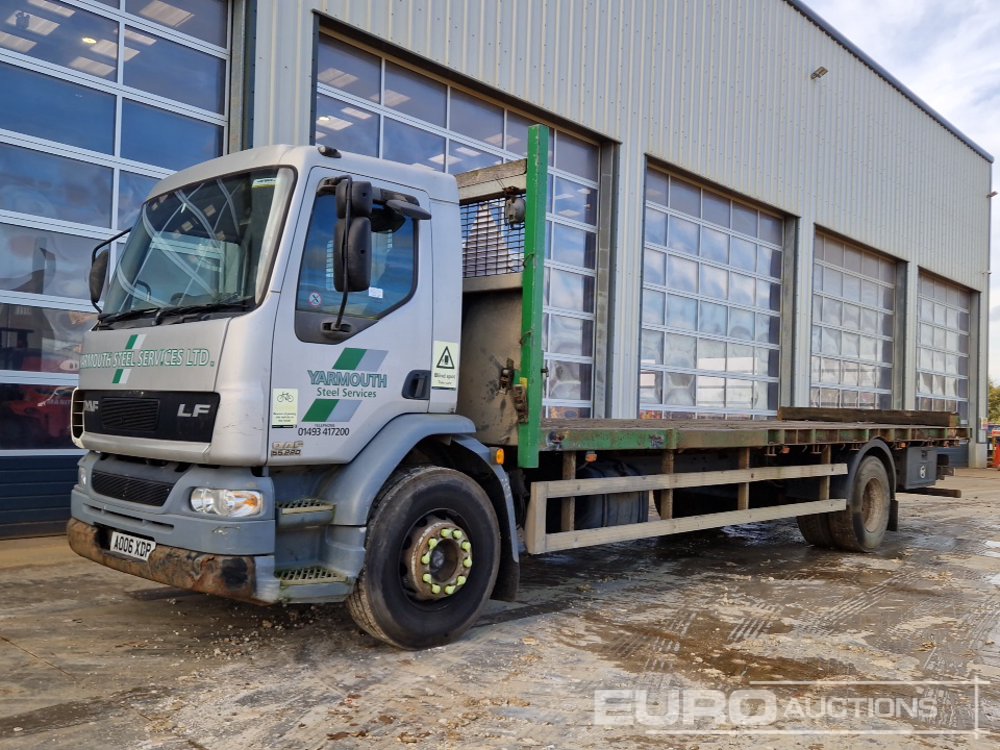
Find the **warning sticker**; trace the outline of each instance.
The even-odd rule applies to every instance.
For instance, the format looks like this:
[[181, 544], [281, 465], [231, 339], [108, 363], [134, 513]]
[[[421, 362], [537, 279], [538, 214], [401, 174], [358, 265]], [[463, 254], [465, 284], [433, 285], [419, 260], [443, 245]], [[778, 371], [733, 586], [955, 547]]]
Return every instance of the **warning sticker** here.
[[459, 347], [458, 343], [435, 341], [433, 349], [433, 365], [431, 387], [437, 389], [446, 389], [457, 390], [457, 385]]

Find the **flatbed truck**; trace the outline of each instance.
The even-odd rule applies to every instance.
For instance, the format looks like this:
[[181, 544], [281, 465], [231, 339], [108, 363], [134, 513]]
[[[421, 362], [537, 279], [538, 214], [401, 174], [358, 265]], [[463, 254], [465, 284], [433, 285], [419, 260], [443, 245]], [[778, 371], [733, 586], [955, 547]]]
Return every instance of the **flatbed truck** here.
[[[471, 627], [489, 598], [512, 600], [517, 596], [520, 556], [759, 521], [794, 517], [809, 544], [852, 551], [872, 551], [897, 523], [896, 491], [928, 487], [949, 471], [941, 451], [968, 438], [953, 414], [786, 409], [770, 420], [636, 420], [547, 418], [542, 405], [546, 372], [541, 339], [548, 156], [546, 128], [532, 127], [527, 159], [456, 177], [322, 147], [267, 146], [222, 157], [167, 177], [152, 190], [109, 278], [109, 241], [95, 249], [90, 277], [92, 302], [103, 309], [84, 341], [79, 384], [72, 398], [72, 438], [85, 453], [72, 494], [68, 539], [75, 552], [111, 568], [176, 587], [263, 604], [344, 601], [357, 624], [373, 636], [403, 649], [447, 644]], [[462, 231], [463, 213], [478, 229]]]

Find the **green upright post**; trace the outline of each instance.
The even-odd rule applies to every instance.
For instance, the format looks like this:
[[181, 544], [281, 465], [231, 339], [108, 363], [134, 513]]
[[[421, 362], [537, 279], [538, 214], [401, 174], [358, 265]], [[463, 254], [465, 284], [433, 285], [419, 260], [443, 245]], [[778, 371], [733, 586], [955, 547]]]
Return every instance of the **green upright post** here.
[[539, 125], [529, 127], [526, 186], [525, 239], [523, 279], [521, 341], [521, 362], [517, 377], [527, 399], [527, 420], [518, 425], [518, 465], [522, 468], [536, 468], [539, 463], [539, 448], [541, 433], [544, 359], [542, 349], [542, 339], [545, 235], [548, 199], [548, 154], [549, 132], [547, 127]]

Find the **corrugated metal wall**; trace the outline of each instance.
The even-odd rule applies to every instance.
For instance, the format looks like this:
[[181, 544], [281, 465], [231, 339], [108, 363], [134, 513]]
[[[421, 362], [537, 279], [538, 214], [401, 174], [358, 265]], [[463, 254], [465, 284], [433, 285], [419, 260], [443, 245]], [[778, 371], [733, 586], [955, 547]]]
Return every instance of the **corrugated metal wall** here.
[[[628, 338], [638, 331], [643, 187], [646, 155], [801, 218], [798, 252], [808, 266], [814, 224], [984, 292], [988, 282], [989, 163], [785, 0], [533, 0], [529, 2], [467, 2], [463, 0], [305, 0], [299, 3], [259, 0], [254, 143], [310, 140], [312, 9], [575, 123], [620, 143], [615, 244], [618, 250], [612, 363], [618, 378], [611, 398], [618, 416], [626, 415], [635, 390], [636, 350]], [[822, 65], [829, 73], [815, 80], [809, 75]], [[795, 342], [808, 346], [806, 331], [798, 330]]]

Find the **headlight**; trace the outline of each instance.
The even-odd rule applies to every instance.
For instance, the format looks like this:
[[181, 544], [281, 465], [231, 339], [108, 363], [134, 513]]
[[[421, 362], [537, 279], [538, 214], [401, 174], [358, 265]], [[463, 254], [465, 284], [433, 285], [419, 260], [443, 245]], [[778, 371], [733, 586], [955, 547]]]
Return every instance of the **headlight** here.
[[249, 490], [236, 490], [197, 488], [192, 491], [190, 505], [194, 511], [202, 513], [234, 518], [258, 515], [263, 511], [263, 498], [261, 492]]
[[82, 487], [87, 487], [87, 470], [83, 467], [78, 467], [78, 484]]

